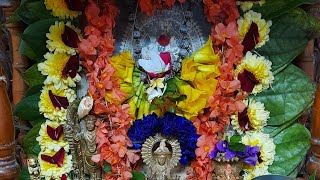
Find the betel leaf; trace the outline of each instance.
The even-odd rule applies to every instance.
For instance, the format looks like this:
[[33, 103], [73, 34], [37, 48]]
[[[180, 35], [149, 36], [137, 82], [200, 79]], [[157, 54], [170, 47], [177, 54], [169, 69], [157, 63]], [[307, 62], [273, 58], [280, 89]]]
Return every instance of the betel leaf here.
[[242, 139], [240, 135], [233, 135], [230, 139], [229, 145], [229, 149], [234, 150], [232, 151], [243, 152], [245, 151], [245, 147], [247, 147], [245, 145], [241, 143], [241, 139]]
[[276, 152], [275, 159], [272, 165], [268, 169], [271, 174], [278, 174], [287, 176], [290, 175], [294, 176], [297, 175], [292, 173], [304, 158], [310, 146], [310, 138], [311, 136], [309, 130], [300, 124], [294, 124], [294, 125], [286, 129], [274, 137], [274, 142], [276, 146]]
[[[26, 44], [31, 51], [32, 49], [32, 53], [24, 51], [23, 53], [30, 56], [30, 54], [35, 53], [36, 56], [32, 55], [37, 58], [33, 59], [34, 60], [39, 61], [43, 60], [43, 55], [48, 51], [46, 47], [46, 42], [47, 38], [46, 35], [49, 31], [50, 26], [54, 24], [58, 19], [44, 19], [46, 20], [41, 20], [34, 23], [28, 26], [24, 31], [21, 38]], [[23, 50], [23, 47], [19, 48]]]
[[28, 168], [29, 167], [25, 166], [21, 169], [18, 180], [31, 180], [30, 175], [28, 169]]
[[21, 1], [20, 5], [16, 10], [12, 16], [10, 17], [9, 22], [18, 21], [20, 20], [27, 24], [31, 24], [37, 21], [42, 19], [46, 19], [53, 18], [50, 11], [47, 10], [43, 1], [44, 0], [28, 0], [26, 1]]
[[39, 113], [39, 109], [38, 104], [40, 100], [40, 92], [29, 96], [25, 97], [16, 105], [14, 110], [14, 114], [22, 119], [27, 120], [32, 120], [43, 119], [43, 116]]
[[24, 151], [28, 157], [37, 157], [39, 153], [40, 152], [38, 147], [39, 145], [38, 141], [35, 139], [39, 136], [39, 132], [42, 123], [38, 123], [24, 136], [23, 140], [22, 147]]
[[288, 13], [272, 21], [272, 25], [270, 29], [269, 40], [265, 45], [260, 48], [256, 49], [259, 54], [265, 57], [272, 62], [272, 71], [277, 73], [284, 68], [302, 52], [305, 48], [308, 42], [308, 32], [301, 25], [306, 22], [300, 22], [299, 17], [293, 14], [293, 13]]
[[133, 170], [132, 173], [132, 177], [133, 175], [132, 180], [145, 180], [145, 175], [143, 173], [136, 171]]
[[270, 113], [270, 117], [268, 120], [268, 125], [278, 126], [291, 120], [304, 111], [309, 105], [313, 100], [315, 89], [314, 85], [303, 71], [292, 64], [275, 76], [275, 79], [272, 85], [272, 87], [260, 93], [255, 96], [251, 96], [251, 98], [257, 101], [264, 103], [265, 107]]
[[30, 96], [34, 94], [38, 93], [42, 90], [42, 86], [44, 85], [40, 84], [39, 85], [33, 86], [29, 88], [25, 94], [25, 97]]
[[22, 77], [28, 86], [30, 87], [38, 85], [43, 84], [44, 80], [45, 80], [45, 76], [40, 73], [42, 72], [38, 71], [38, 67], [36, 66], [39, 64], [34, 64], [34, 65], [24, 72], [21, 73]]
[[105, 161], [103, 163], [103, 169], [106, 174], [111, 174], [112, 172], [112, 168], [110, 164], [111, 163], [109, 163]]
[[19, 48], [19, 52], [27, 57], [32, 60], [33, 60], [37, 59], [37, 55], [35, 51], [34, 53], [34, 51], [27, 43], [22, 40], [21, 40]]
[[264, 4], [261, 6], [257, 6], [252, 9], [253, 11], [261, 13], [263, 18], [266, 19], [273, 19], [277, 17], [279, 17], [292, 9], [297, 7], [303, 4], [312, 4], [320, 1], [318, 0], [266, 0], [265, 4]]

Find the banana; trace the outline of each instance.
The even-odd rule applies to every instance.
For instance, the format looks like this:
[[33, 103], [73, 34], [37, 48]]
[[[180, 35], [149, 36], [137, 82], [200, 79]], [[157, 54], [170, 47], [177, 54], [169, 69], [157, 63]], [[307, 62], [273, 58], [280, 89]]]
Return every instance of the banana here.
[[134, 104], [134, 100], [132, 97], [129, 102], [130, 109], [129, 113], [133, 115], [137, 114], [136, 113], [137, 107], [135, 103]]
[[144, 106], [145, 104], [144, 109], [144, 115], [148, 115], [149, 114], [150, 104], [148, 101], [145, 101], [145, 102]]
[[144, 118], [143, 117], [144, 109], [144, 105], [145, 101], [141, 101], [140, 108], [139, 106], [138, 114], [137, 118], [140, 119]]

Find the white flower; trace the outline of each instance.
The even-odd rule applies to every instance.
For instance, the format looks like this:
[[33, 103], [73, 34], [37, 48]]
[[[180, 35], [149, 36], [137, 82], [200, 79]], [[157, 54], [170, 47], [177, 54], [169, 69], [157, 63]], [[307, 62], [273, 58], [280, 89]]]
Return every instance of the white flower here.
[[165, 78], [157, 78], [159, 79], [154, 79], [150, 81], [150, 86], [146, 91], [146, 92], [148, 95], [148, 101], [151, 102], [152, 102], [153, 99], [157, 97], [160, 97], [165, 93], [167, 86], [166, 82], [165, 84], [163, 83], [164, 79]]

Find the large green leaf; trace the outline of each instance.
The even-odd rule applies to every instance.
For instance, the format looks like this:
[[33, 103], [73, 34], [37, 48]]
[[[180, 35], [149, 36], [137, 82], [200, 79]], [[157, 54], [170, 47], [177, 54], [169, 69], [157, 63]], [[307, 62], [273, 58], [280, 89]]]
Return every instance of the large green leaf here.
[[306, 109], [313, 100], [315, 90], [315, 86], [313, 84], [302, 70], [291, 64], [285, 69], [283, 71], [276, 75], [272, 87], [252, 97], [252, 98], [265, 104], [265, 108], [270, 112], [270, 118], [268, 121], [268, 125], [276, 126], [287, 122], [295, 118]]
[[43, 55], [48, 51], [46, 47], [46, 42], [47, 38], [46, 35], [49, 31], [50, 26], [54, 24], [58, 19], [44, 19], [46, 20], [41, 20], [34, 23], [28, 26], [24, 31], [22, 36], [22, 40], [26, 43], [19, 46], [28, 46], [26, 50], [26, 47], [20, 47], [20, 51], [21, 49], [25, 50], [20, 52], [23, 53], [27, 55], [29, 55], [28, 57], [30, 58], [30, 54], [34, 54], [31, 56], [36, 58], [32, 60], [40, 61], [43, 60]]
[[20, 20], [26, 23], [27, 24], [31, 24], [39, 20], [44, 19], [48, 19], [53, 18], [50, 11], [47, 10], [44, 4], [44, 1], [42, 0], [29, 0], [25, 1], [21, 1], [20, 5], [16, 10], [12, 16], [10, 17], [9, 22], [15, 21], [19, 21]]
[[22, 146], [24, 151], [28, 157], [37, 157], [40, 151], [39, 146], [39, 144], [37, 140], [35, 139], [39, 136], [39, 132], [42, 123], [38, 123], [29, 131], [28, 132], [25, 136], [23, 140]]
[[27, 70], [25, 72], [21, 73], [22, 77], [28, 85], [30, 87], [38, 85], [43, 84], [44, 80], [45, 80], [45, 76], [42, 75], [40, 71], [38, 71], [38, 68], [36, 63], [35, 65], [34, 65]]
[[268, 19], [272, 19], [280, 16], [294, 8], [299, 6], [303, 4], [312, 4], [317, 2], [320, 0], [266, 0], [266, 2], [265, 4], [261, 6], [257, 6], [253, 8], [253, 11], [258, 12], [262, 14], [263, 18]]
[[305, 157], [310, 146], [310, 132], [303, 126], [299, 124], [294, 124], [294, 125], [286, 129], [274, 137], [274, 142], [276, 146], [276, 152], [275, 159], [273, 163], [269, 168], [270, 173], [275, 174], [279, 174], [287, 176], [287, 175], [296, 176], [296, 174], [291, 173], [295, 171], [297, 167]]
[[40, 100], [40, 92], [30, 96], [24, 97], [15, 107], [14, 114], [22, 119], [27, 120], [32, 120], [43, 119], [43, 116], [39, 113], [39, 109], [38, 104]]
[[19, 52], [27, 57], [32, 60], [36, 60], [38, 57], [37, 58], [37, 53], [35, 52], [34, 51], [25, 41], [21, 40], [19, 48]]
[[269, 40], [265, 45], [257, 50], [260, 55], [264, 56], [272, 62], [272, 71], [277, 73], [287, 65], [299, 55], [305, 48], [308, 42], [308, 32], [304, 29], [299, 21], [298, 17], [292, 13], [288, 13], [277, 19], [273, 20], [272, 25], [270, 29]]

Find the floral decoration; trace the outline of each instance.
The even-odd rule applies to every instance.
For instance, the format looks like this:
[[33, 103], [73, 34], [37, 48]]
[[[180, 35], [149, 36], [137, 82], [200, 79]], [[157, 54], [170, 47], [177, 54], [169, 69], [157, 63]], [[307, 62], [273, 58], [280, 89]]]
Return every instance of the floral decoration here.
[[175, 115], [177, 114], [167, 112], [164, 116], [159, 118], [156, 114], [151, 114], [145, 117], [141, 120], [136, 120], [132, 125], [128, 131], [128, 135], [133, 144], [133, 148], [138, 149], [142, 148], [142, 143], [148, 138], [155, 135], [157, 133], [163, 134], [167, 136], [171, 136], [176, 138], [180, 144], [182, 157], [181, 157], [180, 162], [185, 165], [189, 161], [193, 160], [195, 157], [195, 151], [197, 140], [200, 136], [196, 133], [196, 129], [193, 125], [192, 122], [185, 118], [181, 116]]
[[71, 19], [78, 17], [81, 14], [82, 10], [82, 4], [81, 0], [70, 0], [72, 1], [66, 0], [44, 0], [44, 3], [46, 7], [48, 10], [52, 10], [52, 15], [53, 15], [62, 19], [70, 18]]

